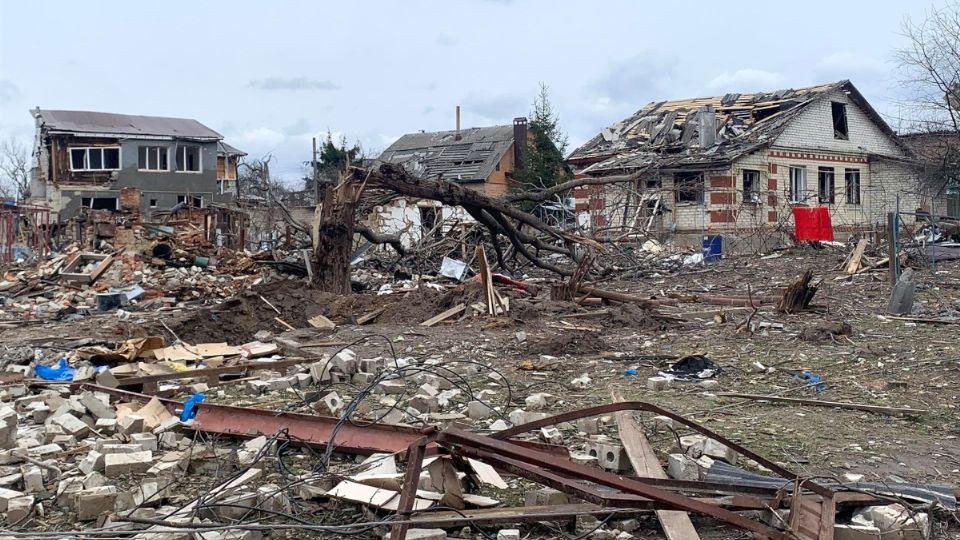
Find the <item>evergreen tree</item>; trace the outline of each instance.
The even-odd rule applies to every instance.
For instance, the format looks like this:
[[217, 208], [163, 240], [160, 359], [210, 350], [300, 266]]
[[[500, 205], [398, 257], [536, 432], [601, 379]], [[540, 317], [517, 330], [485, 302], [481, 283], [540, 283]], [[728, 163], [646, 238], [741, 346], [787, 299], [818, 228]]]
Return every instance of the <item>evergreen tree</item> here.
[[548, 95], [548, 87], [541, 82], [540, 90], [534, 101], [528, 125], [529, 135], [521, 151], [522, 167], [513, 173], [513, 177], [516, 181], [516, 189], [523, 191], [536, 191], [551, 187], [569, 179], [570, 173], [564, 162], [564, 154], [567, 147], [567, 136], [559, 129], [559, 120], [552, 108]]
[[[318, 149], [317, 164], [317, 175], [321, 183], [326, 182], [336, 182], [340, 174], [346, 171], [348, 166], [356, 163], [363, 158], [361, 148], [358, 143], [348, 146], [346, 137], [342, 135], [338, 142], [334, 140], [329, 130], [326, 137]], [[304, 181], [305, 189], [310, 190], [314, 189], [312, 163], [307, 161], [306, 165], [308, 169], [307, 175]]]

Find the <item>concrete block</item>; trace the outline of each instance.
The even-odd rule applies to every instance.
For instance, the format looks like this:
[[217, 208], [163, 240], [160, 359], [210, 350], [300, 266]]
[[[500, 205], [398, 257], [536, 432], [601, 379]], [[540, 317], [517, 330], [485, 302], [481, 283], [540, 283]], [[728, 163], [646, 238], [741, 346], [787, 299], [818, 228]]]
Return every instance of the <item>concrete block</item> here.
[[54, 424], [59, 426], [68, 434], [79, 439], [90, 433], [90, 427], [72, 414], [64, 413], [55, 417], [50, 421]]
[[89, 474], [95, 471], [102, 471], [104, 466], [104, 456], [100, 451], [92, 450], [78, 463], [78, 468], [85, 474]]
[[249, 394], [259, 395], [267, 392], [270, 390], [271, 384], [268, 382], [260, 380], [250, 380], [245, 383], [245, 389]]
[[101, 515], [112, 512], [114, 508], [118, 495], [116, 486], [102, 486], [100, 487], [84, 490], [76, 494], [76, 501], [75, 505], [78, 519], [82, 521], [87, 521], [95, 519]]
[[16, 440], [17, 440], [19, 416], [15, 410], [7, 405], [3, 405], [0, 409], [0, 448], [5, 449], [11, 449], [17, 447]]
[[96, 421], [94, 428], [95, 431], [105, 434], [111, 434], [117, 431], [118, 423], [115, 418], [101, 418]]
[[379, 382], [376, 387], [377, 393], [380, 393], [390, 395], [397, 395], [404, 394], [406, 390], [406, 383], [401, 379], [392, 379]]
[[356, 355], [351, 349], [344, 349], [335, 355], [332, 360], [333, 366], [336, 370], [346, 374], [351, 375], [358, 372], [358, 363]]
[[417, 410], [422, 413], [431, 413], [438, 412], [440, 409], [437, 397], [421, 394], [415, 395], [407, 401], [407, 405]]
[[534, 506], [569, 504], [570, 500], [567, 494], [551, 488], [544, 488], [525, 492], [524, 501], [524, 506]]
[[670, 379], [666, 377], [656, 376], [647, 378], [647, 389], [653, 391], [662, 391], [668, 389], [670, 386]]
[[563, 445], [563, 438], [562, 434], [558, 428], [554, 427], [544, 427], [540, 429], [541, 433], [541, 437], [547, 442], [552, 444]]
[[0, 487], [0, 512], [6, 512], [8, 508], [10, 501], [24, 496], [24, 493], [14, 490]]
[[578, 431], [590, 435], [595, 435], [600, 433], [600, 419], [596, 417], [579, 419], [575, 423]]
[[707, 439], [704, 443], [702, 454], [712, 458], [724, 461], [732, 465], [736, 464], [738, 453], [732, 449], [712, 439]]
[[97, 419], [105, 418], [112, 419], [116, 418], [116, 414], [114, 408], [110, 406], [108, 401], [105, 401], [92, 392], [87, 391], [80, 395], [80, 403]]
[[467, 403], [467, 416], [472, 419], [477, 420], [481, 420], [486, 419], [493, 415], [495, 411], [489, 407], [486, 403], [474, 400]]
[[702, 455], [706, 440], [706, 437], [699, 435], [690, 435], [679, 438], [681, 448], [685, 454], [693, 458], [698, 458]]
[[318, 405], [322, 405], [325, 413], [334, 416], [339, 416], [345, 404], [343, 400], [336, 391], [329, 393], [322, 397], [318, 403]]
[[30, 514], [33, 509], [35, 499], [33, 495], [25, 495], [9, 500], [7, 504], [7, 524], [10, 525], [16, 524], [21, 527], [29, 525], [23, 522]]
[[555, 402], [556, 398], [550, 394], [541, 392], [530, 395], [525, 398], [525, 405], [526, 409], [533, 411], [544, 409]]
[[133, 505], [138, 507], [145, 506], [159, 506], [162, 499], [162, 494], [160, 491], [158, 481], [146, 481], [134, 487], [133, 496]]
[[21, 468], [22, 474], [22, 478], [24, 489], [27, 493], [37, 493], [45, 491], [43, 480], [43, 474], [41, 468], [37, 466], [32, 465], [30, 466], [24, 466]]
[[594, 466], [598, 466], [598, 458], [590, 455], [586, 453], [570, 453], [570, 460], [575, 463], [583, 465]]
[[600, 467], [610, 471], [621, 472], [630, 470], [631, 466], [628, 458], [622, 446], [613, 444], [598, 442], [593, 442], [588, 444], [587, 448], [588, 454], [598, 459], [598, 463]]
[[363, 359], [359, 361], [358, 368], [360, 372], [374, 374], [379, 373], [385, 365], [385, 360], [378, 358], [374, 359]]
[[150, 433], [136, 433], [131, 436], [130, 440], [132, 444], [139, 445], [142, 450], [157, 451], [158, 449], [158, 441], [157, 436]]
[[319, 384], [325, 382], [331, 381], [330, 368], [332, 367], [332, 363], [326, 360], [321, 360], [323, 361], [316, 362], [309, 365], [309, 372], [315, 384]]
[[366, 386], [371, 384], [376, 379], [377, 375], [372, 373], [360, 372], [356, 372], [351, 377], [351, 382], [356, 385], [361, 386]]
[[134, 453], [118, 454], [108, 454], [104, 456], [104, 474], [109, 478], [115, 478], [123, 475], [143, 473], [148, 471], [153, 464], [153, 459], [152, 452], [148, 451], [143, 451]]
[[668, 455], [668, 475], [672, 478], [679, 480], [684, 480], [699, 481], [699, 466], [695, 460], [683, 454], [675, 453]]
[[497, 540], [520, 540], [521, 537], [519, 529], [505, 529], [498, 531]]
[[133, 414], [128, 414], [119, 420], [120, 432], [129, 435], [136, 433], [142, 433], [145, 429], [145, 419], [139, 415]]

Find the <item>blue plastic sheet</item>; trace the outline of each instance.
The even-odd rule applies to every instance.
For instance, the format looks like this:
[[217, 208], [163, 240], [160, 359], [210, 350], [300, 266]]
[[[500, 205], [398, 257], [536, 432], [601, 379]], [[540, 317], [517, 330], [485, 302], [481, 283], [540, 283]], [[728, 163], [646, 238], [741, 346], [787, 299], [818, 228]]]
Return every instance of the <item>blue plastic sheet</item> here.
[[41, 378], [46, 380], [69, 381], [73, 380], [75, 370], [68, 365], [65, 358], [61, 356], [57, 366], [53, 367], [38, 364], [35, 368], [36, 375]]
[[205, 397], [204, 393], [194, 393], [185, 402], [180, 418], [180, 422], [185, 422], [195, 417], [197, 412], [196, 409], [196, 405], [204, 401]]
[[813, 384], [816, 389], [816, 393], [821, 393], [826, 390], [825, 384], [820, 383], [821, 378], [820, 376], [809, 371], [804, 370], [799, 374], [794, 375], [795, 378], [803, 380]]
[[636, 368], [632, 367], [630, 367], [624, 371], [624, 376], [628, 376], [637, 375], [638, 372]]

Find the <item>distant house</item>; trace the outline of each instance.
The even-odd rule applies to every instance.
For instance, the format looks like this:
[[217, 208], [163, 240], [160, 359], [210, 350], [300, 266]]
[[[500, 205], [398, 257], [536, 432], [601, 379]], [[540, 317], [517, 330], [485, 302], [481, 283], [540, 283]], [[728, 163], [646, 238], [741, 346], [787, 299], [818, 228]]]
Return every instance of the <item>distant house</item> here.
[[130, 115], [97, 112], [38, 109], [31, 111], [37, 124], [31, 175], [31, 204], [50, 207], [54, 219], [63, 220], [75, 216], [82, 207], [117, 211], [121, 206], [121, 192], [139, 191], [139, 208], [146, 213], [158, 209], [169, 209], [179, 204], [203, 207], [215, 203], [226, 203], [232, 200], [237, 173], [237, 162], [245, 153], [224, 143], [220, 134], [195, 120], [189, 119]]
[[509, 175], [519, 164], [522, 145], [516, 145], [517, 140], [525, 141], [527, 137], [527, 118], [516, 118], [512, 126], [506, 125], [437, 132], [420, 132], [403, 135], [379, 156], [380, 161], [402, 165], [414, 175], [429, 179], [442, 179], [463, 184], [495, 197], [503, 195], [508, 189]]
[[934, 194], [935, 207], [931, 210], [938, 215], [954, 218], [960, 218], [960, 133], [953, 131], [934, 131], [930, 132], [912, 133], [901, 135], [901, 139], [910, 147], [920, 162], [922, 179], [926, 187]]
[[[522, 165], [521, 152], [523, 145], [516, 142], [528, 140], [527, 118], [515, 118], [512, 125], [459, 129], [459, 113], [458, 109], [458, 129], [450, 131], [410, 133], [402, 136], [379, 155], [379, 161], [401, 165], [412, 174], [426, 179], [441, 179], [461, 184], [492, 197], [500, 197], [507, 193], [511, 183], [511, 173]], [[378, 207], [368, 220], [368, 226], [382, 232], [399, 234], [404, 243], [410, 245], [421, 239], [424, 235], [445, 233], [455, 228], [474, 221], [462, 208], [444, 206], [435, 201], [402, 198], [389, 205]]]
[[849, 80], [804, 88], [650, 103], [628, 118], [605, 129], [567, 157], [578, 176], [636, 175], [636, 181], [629, 184], [590, 186], [577, 190], [577, 206], [582, 223], [598, 230], [667, 236], [698, 242], [702, 234], [722, 234], [728, 243], [770, 241], [770, 230], [790, 231], [793, 206], [828, 206], [836, 232], [869, 230], [884, 223], [886, 213], [894, 208], [899, 194], [901, 208], [910, 211], [929, 203], [928, 194], [920, 184], [915, 157]]

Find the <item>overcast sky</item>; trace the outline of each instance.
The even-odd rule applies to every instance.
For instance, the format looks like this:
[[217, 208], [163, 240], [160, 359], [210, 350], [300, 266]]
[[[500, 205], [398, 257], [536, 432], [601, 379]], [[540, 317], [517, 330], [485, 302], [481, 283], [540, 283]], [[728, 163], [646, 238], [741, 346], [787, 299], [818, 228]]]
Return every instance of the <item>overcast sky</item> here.
[[16, 136], [29, 146], [34, 133], [29, 108], [69, 109], [194, 118], [225, 135], [226, 141], [257, 157], [273, 153], [275, 171], [295, 180], [310, 155], [310, 137], [331, 131], [358, 141], [374, 156], [406, 131], [454, 129], [454, 106], [461, 104], [464, 127], [506, 123], [527, 113], [540, 82], [545, 82], [572, 149], [608, 125], [629, 115], [650, 101], [783, 88], [850, 79], [897, 129], [898, 112], [894, 49], [904, 44], [899, 30], [906, 15], [919, 21], [936, 2], [892, 0], [776, 2], [772, 1], [692, 2], [483, 0], [303, 2], [287, 1], [74, 1], [0, 0], [0, 137]]

